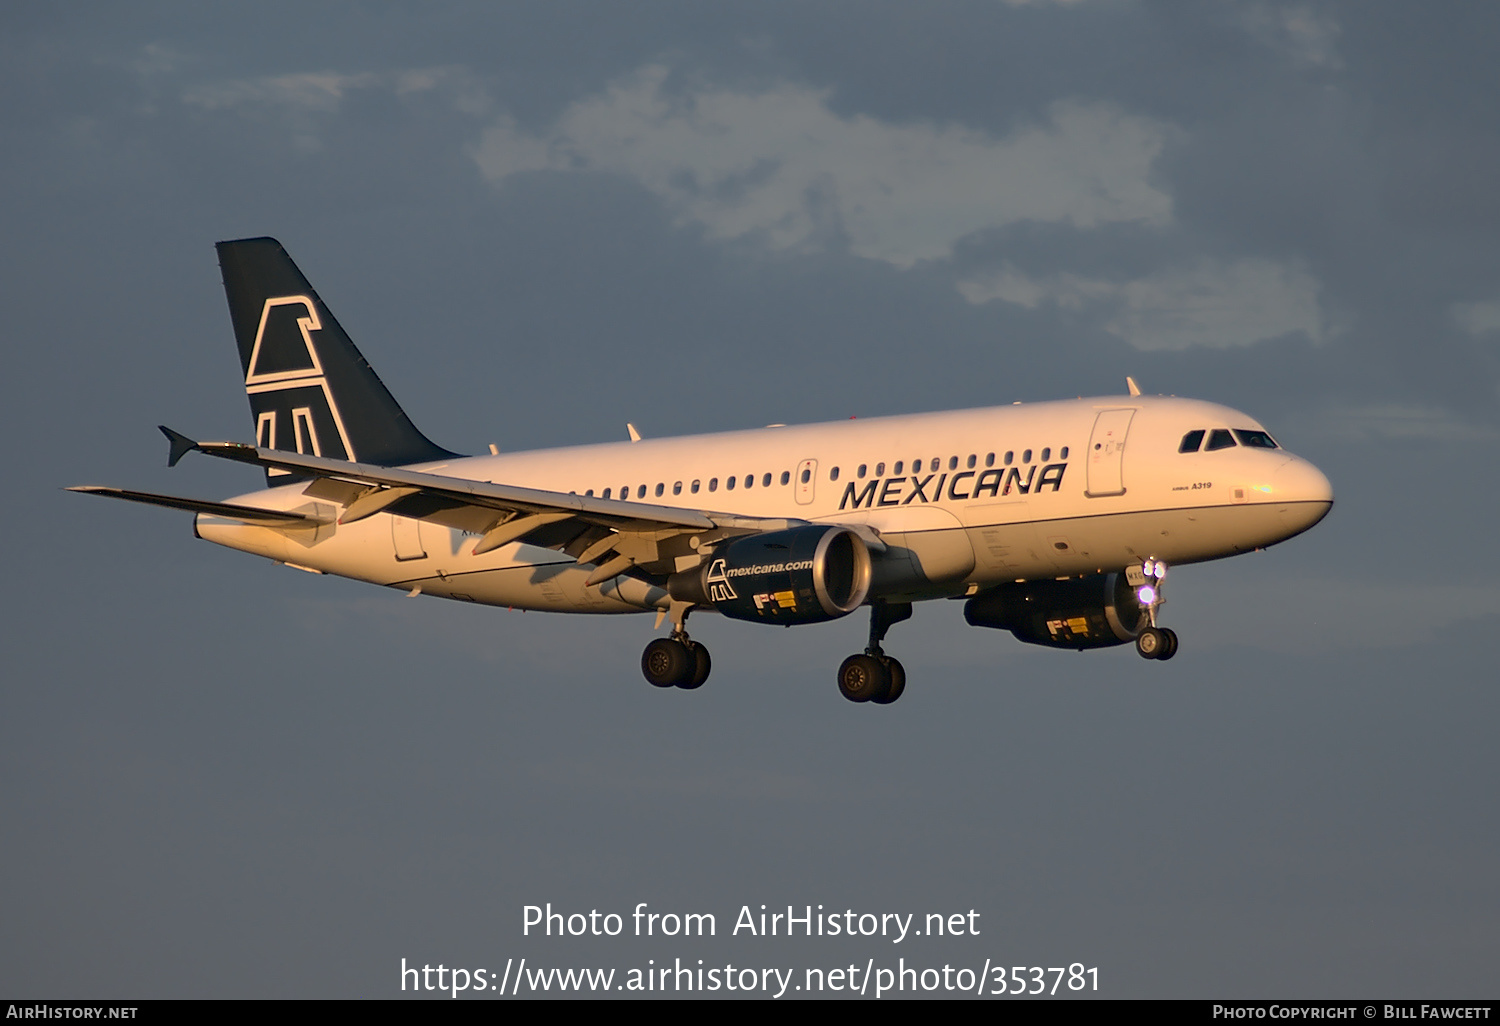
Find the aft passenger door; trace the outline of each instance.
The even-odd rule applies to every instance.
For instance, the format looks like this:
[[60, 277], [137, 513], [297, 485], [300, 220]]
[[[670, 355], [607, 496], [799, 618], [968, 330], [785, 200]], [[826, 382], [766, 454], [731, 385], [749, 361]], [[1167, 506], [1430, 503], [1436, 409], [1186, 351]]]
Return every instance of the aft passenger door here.
[[1123, 481], [1123, 458], [1129, 426], [1135, 409], [1102, 410], [1097, 416], [1090, 439], [1085, 496], [1090, 498], [1123, 495], [1126, 490]]

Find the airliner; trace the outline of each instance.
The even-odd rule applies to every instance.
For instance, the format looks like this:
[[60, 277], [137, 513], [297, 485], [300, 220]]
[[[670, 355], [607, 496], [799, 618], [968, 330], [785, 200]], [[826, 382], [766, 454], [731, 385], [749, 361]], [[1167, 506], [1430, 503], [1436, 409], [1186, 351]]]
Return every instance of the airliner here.
[[695, 690], [710, 676], [709, 650], [687, 634], [688, 615], [701, 611], [768, 625], [818, 624], [868, 609], [868, 645], [839, 666], [837, 687], [850, 701], [890, 704], [905, 692], [906, 670], [881, 647], [889, 630], [923, 600], [961, 598], [969, 625], [1008, 630], [1023, 643], [1077, 650], [1130, 645], [1145, 659], [1170, 660], [1179, 648], [1176, 632], [1158, 622], [1167, 567], [1257, 551], [1309, 530], [1328, 513], [1334, 500], [1329, 480], [1313, 464], [1284, 450], [1255, 419], [1220, 404], [1143, 394], [1130, 378], [1126, 394], [650, 440], [629, 425], [629, 440], [528, 452], [461, 455], [434, 444], [409, 419], [278, 241], [261, 237], [220, 243], [217, 248], [252, 415], [255, 442], [202, 442], [166, 427], [170, 466], [194, 452], [260, 467], [267, 487], [222, 502], [97, 486], [72, 490], [193, 512], [195, 536], [313, 573], [339, 575], [420, 595], [527, 610], [579, 613], [653, 613], [673, 629], [647, 644], [640, 665], [651, 685]]

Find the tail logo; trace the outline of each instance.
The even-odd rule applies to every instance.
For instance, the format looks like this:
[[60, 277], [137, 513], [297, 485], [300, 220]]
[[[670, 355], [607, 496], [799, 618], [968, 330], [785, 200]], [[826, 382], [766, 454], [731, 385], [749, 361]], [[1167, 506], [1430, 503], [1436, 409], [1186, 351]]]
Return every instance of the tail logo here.
[[[355, 461], [356, 455], [323, 368], [312, 333], [323, 329], [314, 300], [305, 294], [266, 298], [248, 366], [245, 385], [256, 420], [256, 445], [265, 448], [295, 449], [298, 453]], [[288, 473], [272, 469], [273, 476]]]

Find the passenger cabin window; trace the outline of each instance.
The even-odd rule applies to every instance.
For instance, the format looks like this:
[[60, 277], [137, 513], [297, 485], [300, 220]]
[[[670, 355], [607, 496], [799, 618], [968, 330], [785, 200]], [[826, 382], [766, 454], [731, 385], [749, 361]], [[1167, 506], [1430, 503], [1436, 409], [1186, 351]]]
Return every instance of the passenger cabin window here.
[[1275, 449], [1279, 447], [1266, 431], [1254, 430], [1234, 429], [1234, 434], [1238, 439], [1241, 445], [1248, 447], [1257, 448]]
[[656, 497], [661, 497], [664, 493], [665, 484], [660, 482], [655, 485], [654, 493]]
[[696, 495], [700, 490], [701, 479], [694, 479], [691, 484], [691, 492]]
[[[840, 473], [840, 468], [836, 466], [831, 468], [830, 473], [830, 481], [837, 481]], [[783, 485], [787, 484], [789, 479], [787, 473], [783, 471], [782, 482]]]
[[[790, 471], [783, 471], [780, 480], [781, 485], [786, 486], [790, 481]], [[834, 479], [836, 479], [837, 472], [837, 468], [834, 468]]]
[[772, 474], [768, 472], [763, 474], [762, 481], [762, 487], [769, 487], [772, 483]]
[[1205, 430], [1195, 430], [1187, 433], [1183, 437], [1179, 447], [1179, 453], [1185, 453], [1197, 452], [1201, 446], [1206, 432]]
[[1226, 429], [1214, 429], [1210, 435], [1204, 451], [1213, 451], [1233, 447], [1237, 444], [1231, 432]]
[[709, 492], [716, 492], [718, 485], [718, 480], [716, 477], [710, 479], [708, 487]]
[[682, 493], [683, 483], [680, 481], [676, 481], [673, 486], [673, 495], [679, 495]]

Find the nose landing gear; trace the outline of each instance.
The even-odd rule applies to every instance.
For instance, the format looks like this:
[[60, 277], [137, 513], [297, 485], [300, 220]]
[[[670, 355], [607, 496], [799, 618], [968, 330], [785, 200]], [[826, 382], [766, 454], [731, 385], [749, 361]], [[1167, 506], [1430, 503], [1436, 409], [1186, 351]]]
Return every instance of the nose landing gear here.
[[1132, 566], [1128, 571], [1131, 583], [1136, 583], [1135, 578], [1139, 573], [1140, 581], [1136, 591], [1137, 598], [1145, 609], [1149, 625], [1140, 630], [1135, 640], [1138, 654], [1147, 659], [1168, 660], [1176, 654], [1178, 647], [1178, 637], [1175, 631], [1157, 626], [1158, 610], [1164, 602], [1162, 595], [1162, 582], [1168, 569], [1165, 561], [1148, 558], [1137, 568]]
[[1172, 658], [1177, 652], [1178, 640], [1176, 632], [1168, 628], [1147, 627], [1143, 629], [1136, 639], [1137, 652], [1144, 658], [1164, 660]]

